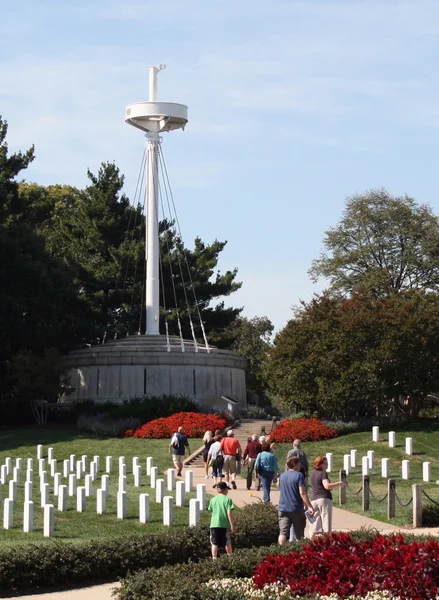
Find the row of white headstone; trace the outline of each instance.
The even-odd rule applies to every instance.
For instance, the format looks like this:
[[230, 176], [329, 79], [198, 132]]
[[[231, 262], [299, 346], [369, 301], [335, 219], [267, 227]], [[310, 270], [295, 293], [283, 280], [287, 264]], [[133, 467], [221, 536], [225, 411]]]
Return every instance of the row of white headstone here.
[[[405, 453], [410, 456], [413, 455], [413, 439], [410, 437], [405, 437]], [[394, 448], [396, 447], [396, 431], [389, 431], [388, 436], [388, 443], [389, 447]], [[378, 426], [374, 426], [372, 429], [372, 442], [380, 442], [380, 431]]]

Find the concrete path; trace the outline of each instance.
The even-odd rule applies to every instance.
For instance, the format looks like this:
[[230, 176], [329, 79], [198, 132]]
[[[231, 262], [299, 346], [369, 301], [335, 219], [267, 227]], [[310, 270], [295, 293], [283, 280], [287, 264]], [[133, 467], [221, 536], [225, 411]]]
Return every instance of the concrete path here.
[[[389, 533], [401, 531], [407, 533], [439, 536], [439, 528], [407, 529], [388, 524], [338, 508], [334, 507], [333, 512], [333, 530], [340, 531], [356, 530], [363, 528], [372, 528], [383, 533]], [[90, 598], [94, 600], [114, 600], [110, 591], [119, 585], [115, 583], [82, 588], [70, 591], [24, 596], [18, 598], [18, 600], [86, 600]], [[238, 508], [251, 503], [262, 501], [262, 492], [252, 490], [247, 492], [245, 480], [238, 477], [237, 484], [239, 489], [228, 492]], [[208, 493], [214, 494], [212, 479], [205, 479], [203, 467], [192, 467], [195, 487], [198, 483], [206, 483]], [[271, 502], [277, 506], [280, 492], [275, 487], [271, 493]]]

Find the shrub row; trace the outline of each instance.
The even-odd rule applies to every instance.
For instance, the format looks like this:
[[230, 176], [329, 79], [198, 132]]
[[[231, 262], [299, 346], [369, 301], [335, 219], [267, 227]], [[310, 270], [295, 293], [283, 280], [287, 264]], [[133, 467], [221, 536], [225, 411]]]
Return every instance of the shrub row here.
[[[69, 585], [73, 586], [112, 580], [124, 576], [129, 572], [187, 562], [196, 562], [210, 555], [209, 532], [207, 525], [183, 530], [170, 530], [160, 534], [123, 537], [108, 541], [91, 541], [85, 544], [77, 545], [55, 542], [49, 545], [24, 545], [17, 548], [1, 549], [0, 554], [0, 593], [31, 590], [48, 589]], [[247, 506], [238, 513], [236, 520], [238, 533], [234, 537], [234, 543], [237, 548], [274, 544], [278, 534], [277, 515], [274, 507], [262, 503]]]

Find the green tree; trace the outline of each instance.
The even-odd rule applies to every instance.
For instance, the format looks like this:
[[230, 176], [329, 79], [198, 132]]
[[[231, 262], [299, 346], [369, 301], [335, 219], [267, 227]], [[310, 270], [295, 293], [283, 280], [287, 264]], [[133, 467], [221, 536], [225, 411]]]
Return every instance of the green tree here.
[[439, 291], [439, 220], [428, 206], [417, 204], [415, 200], [409, 197], [393, 197], [385, 189], [377, 189], [348, 198], [343, 216], [338, 225], [326, 232], [324, 240], [325, 251], [320, 258], [314, 261], [310, 270], [311, 277], [315, 282], [320, 276], [330, 281], [330, 292], [344, 295], [360, 290], [367, 290], [376, 297], [411, 289], [419, 289]]

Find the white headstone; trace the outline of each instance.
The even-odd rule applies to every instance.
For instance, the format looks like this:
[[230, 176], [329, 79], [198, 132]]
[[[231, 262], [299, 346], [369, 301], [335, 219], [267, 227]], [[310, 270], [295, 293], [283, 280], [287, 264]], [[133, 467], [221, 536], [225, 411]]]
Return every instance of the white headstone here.
[[369, 462], [369, 468], [370, 470], [374, 469], [375, 464], [375, 453], [373, 450], [369, 450], [367, 453], [367, 457]]
[[3, 485], [0, 481], [0, 502], [2, 499], [2, 489]]
[[150, 487], [154, 489], [156, 487], [156, 483], [158, 476], [158, 467], [151, 467], [150, 474]]
[[41, 489], [41, 507], [43, 507], [47, 504], [49, 503], [49, 494], [50, 492], [48, 483], [44, 483]]
[[134, 487], [141, 487], [142, 483], [142, 470], [140, 465], [138, 465], [134, 467]]
[[122, 476], [126, 476], [127, 472], [127, 469], [126, 464], [123, 464], [119, 465], [119, 477]]
[[24, 501], [25, 503], [31, 501], [32, 501], [33, 495], [33, 484], [30, 480], [25, 482], [24, 491]]
[[67, 509], [67, 505], [68, 489], [67, 485], [60, 485], [58, 489], [58, 510], [61, 511], [66, 511]]
[[59, 488], [61, 485], [62, 480], [61, 473], [55, 473], [54, 480], [54, 495], [57, 496], [58, 496], [59, 490]]
[[43, 457], [43, 447], [40, 443], [38, 446], [37, 444], [37, 459], [42, 459]]
[[20, 477], [20, 470], [18, 467], [14, 467], [13, 470], [12, 477], [15, 482], [19, 483]]
[[74, 472], [76, 468], [76, 456], [75, 454], [71, 454], [69, 458], [70, 464], [70, 472]]
[[[119, 475], [123, 469], [123, 467], [124, 465], [126, 469], [126, 463], [125, 458], [124, 456], [119, 456], [118, 463], [119, 467]], [[126, 470], [125, 471], [123, 474], [126, 475]]]
[[94, 455], [93, 460], [93, 461], [96, 465], [97, 473], [101, 472], [100, 471], [100, 456], [98, 455]]
[[41, 473], [46, 471], [46, 463], [44, 458], [43, 458], [39, 460], [38, 465], [38, 470], [40, 477], [41, 475]]
[[49, 447], [47, 453], [48, 462], [50, 463], [54, 458], [54, 449], [53, 447]]
[[26, 467], [27, 471], [32, 470], [33, 470], [34, 466], [34, 460], [32, 458], [28, 458], [26, 463]]
[[389, 447], [395, 448], [396, 446], [396, 432], [394, 431], [389, 431], [388, 438], [389, 443]]
[[88, 475], [85, 476], [84, 486], [86, 491], [86, 497], [91, 497], [93, 494], [93, 481], [92, 476], [88, 474]]
[[375, 442], [379, 442], [379, 428], [378, 426], [374, 426], [372, 429], [372, 441]]
[[136, 467], [140, 466], [139, 457], [136, 456], [132, 458], [132, 470], [133, 474], [134, 474]]
[[430, 482], [431, 474], [431, 463], [429, 462], [423, 462], [423, 481], [426, 482]]
[[127, 478], [126, 476], [119, 476], [118, 483], [118, 491], [121, 492], [126, 492]]
[[150, 516], [150, 499], [149, 494], [145, 493], [139, 495], [139, 519], [141, 523], [145, 523], [149, 522]]
[[75, 474], [71, 473], [69, 476], [69, 488], [68, 490], [69, 496], [74, 496], [76, 495], [77, 487], [77, 478]]
[[201, 512], [202, 511], [206, 510], [206, 485], [202, 483], [198, 484], [197, 485], [197, 499], [199, 502]]
[[40, 473], [40, 490], [41, 492], [45, 484], [47, 484], [47, 473], [48, 472], [44, 471]]
[[6, 457], [8, 458], [5, 458], [5, 463], [7, 474], [8, 475], [10, 475], [12, 470], [12, 462], [10, 457]]
[[381, 471], [382, 477], [389, 478], [390, 476], [390, 462], [389, 458], [383, 458], [381, 461]]
[[90, 476], [92, 477], [92, 481], [95, 481], [97, 478], [97, 474], [98, 470], [97, 467], [97, 463], [93, 460], [90, 464]]
[[76, 475], [78, 480], [83, 478], [84, 473], [85, 469], [84, 468], [84, 464], [81, 459], [76, 463]]
[[86, 510], [86, 491], [84, 486], [79, 486], [77, 489], [77, 512], [85, 512]]
[[112, 456], [106, 456], [106, 460], [105, 462], [106, 466], [105, 467], [106, 473], [110, 473], [112, 472], [113, 464], [112, 466], [113, 461]]
[[186, 470], [185, 475], [185, 489], [187, 493], [191, 492], [193, 488], [193, 471], [191, 470]]
[[106, 513], [106, 506], [107, 494], [105, 489], [101, 488], [97, 490], [97, 514], [102, 514]]
[[362, 459], [362, 475], [369, 475], [369, 460], [367, 456], [363, 456]]
[[402, 463], [402, 479], [407, 480], [411, 479], [410, 478], [410, 461], [408, 460], [403, 460]]
[[189, 526], [192, 527], [196, 526], [200, 521], [200, 507], [199, 502], [196, 498], [192, 498], [189, 502]]
[[70, 472], [70, 461], [69, 459], [65, 459], [63, 462], [63, 476], [66, 480], [69, 476]]
[[327, 472], [332, 472], [333, 470], [333, 453], [326, 453], [326, 458], [328, 463], [327, 468]]
[[4, 512], [3, 525], [4, 529], [9, 529], [13, 528], [13, 515], [14, 501], [11, 499], [7, 498], [4, 502]]
[[28, 469], [26, 472], [26, 482], [33, 482], [33, 469]]
[[82, 455], [81, 460], [83, 465], [84, 471], [88, 470], [89, 463], [87, 455]]
[[17, 498], [17, 482], [14, 480], [10, 480], [9, 483], [9, 499], [13, 500], [13, 502], [15, 502]]
[[34, 514], [34, 503], [31, 501], [25, 501], [23, 509], [23, 532], [27, 533], [33, 530]]
[[43, 533], [44, 537], [52, 537], [54, 533], [54, 506], [51, 504], [46, 504], [44, 507], [44, 520]]
[[185, 505], [185, 482], [183, 481], [178, 481], [176, 484], [176, 506], [181, 507]]
[[351, 449], [350, 453], [351, 461], [350, 461], [352, 469], [357, 467], [358, 458], [358, 454], [356, 449]]
[[101, 488], [105, 490], [106, 494], [107, 499], [108, 498], [110, 494], [110, 480], [109, 475], [103, 475], [101, 478]]
[[413, 440], [411, 437], [407, 437], [405, 440], [405, 453], [410, 456], [414, 455], [413, 454]]
[[19, 458], [16, 458], [16, 467], [18, 470], [18, 471], [20, 475], [23, 468], [23, 459], [21, 457], [17, 457]]
[[172, 492], [175, 488], [176, 475], [175, 470], [171, 468], [167, 470], [167, 490]]
[[6, 484], [8, 475], [7, 473], [7, 469], [6, 465], [2, 465], [0, 469], [0, 479], [2, 484]]
[[146, 475], [149, 476], [150, 476], [151, 472], [151, 468], [154, 466], [153, 463], [153, 457], [147, 457], [146, 462]]
[[351, 455], [349, 454], [345, 454], [343, 457], [343, 468], [346, 472], [347, 475], [350, 474], [351, 470]]
[[120, 490], [117, 494], [117, 518], [120, 519], [126, 519], [127, 515], [127, 493]]
[[164, 496], [163, 501], [163, 526], [172, 526], [174, 523], [174, 500], [172, 496]]
[[157, 479], [155, 488], [156, 492], [156, 503], [162, 503], [164, 495], [164, 483], [165, 483], [164, 479]]

